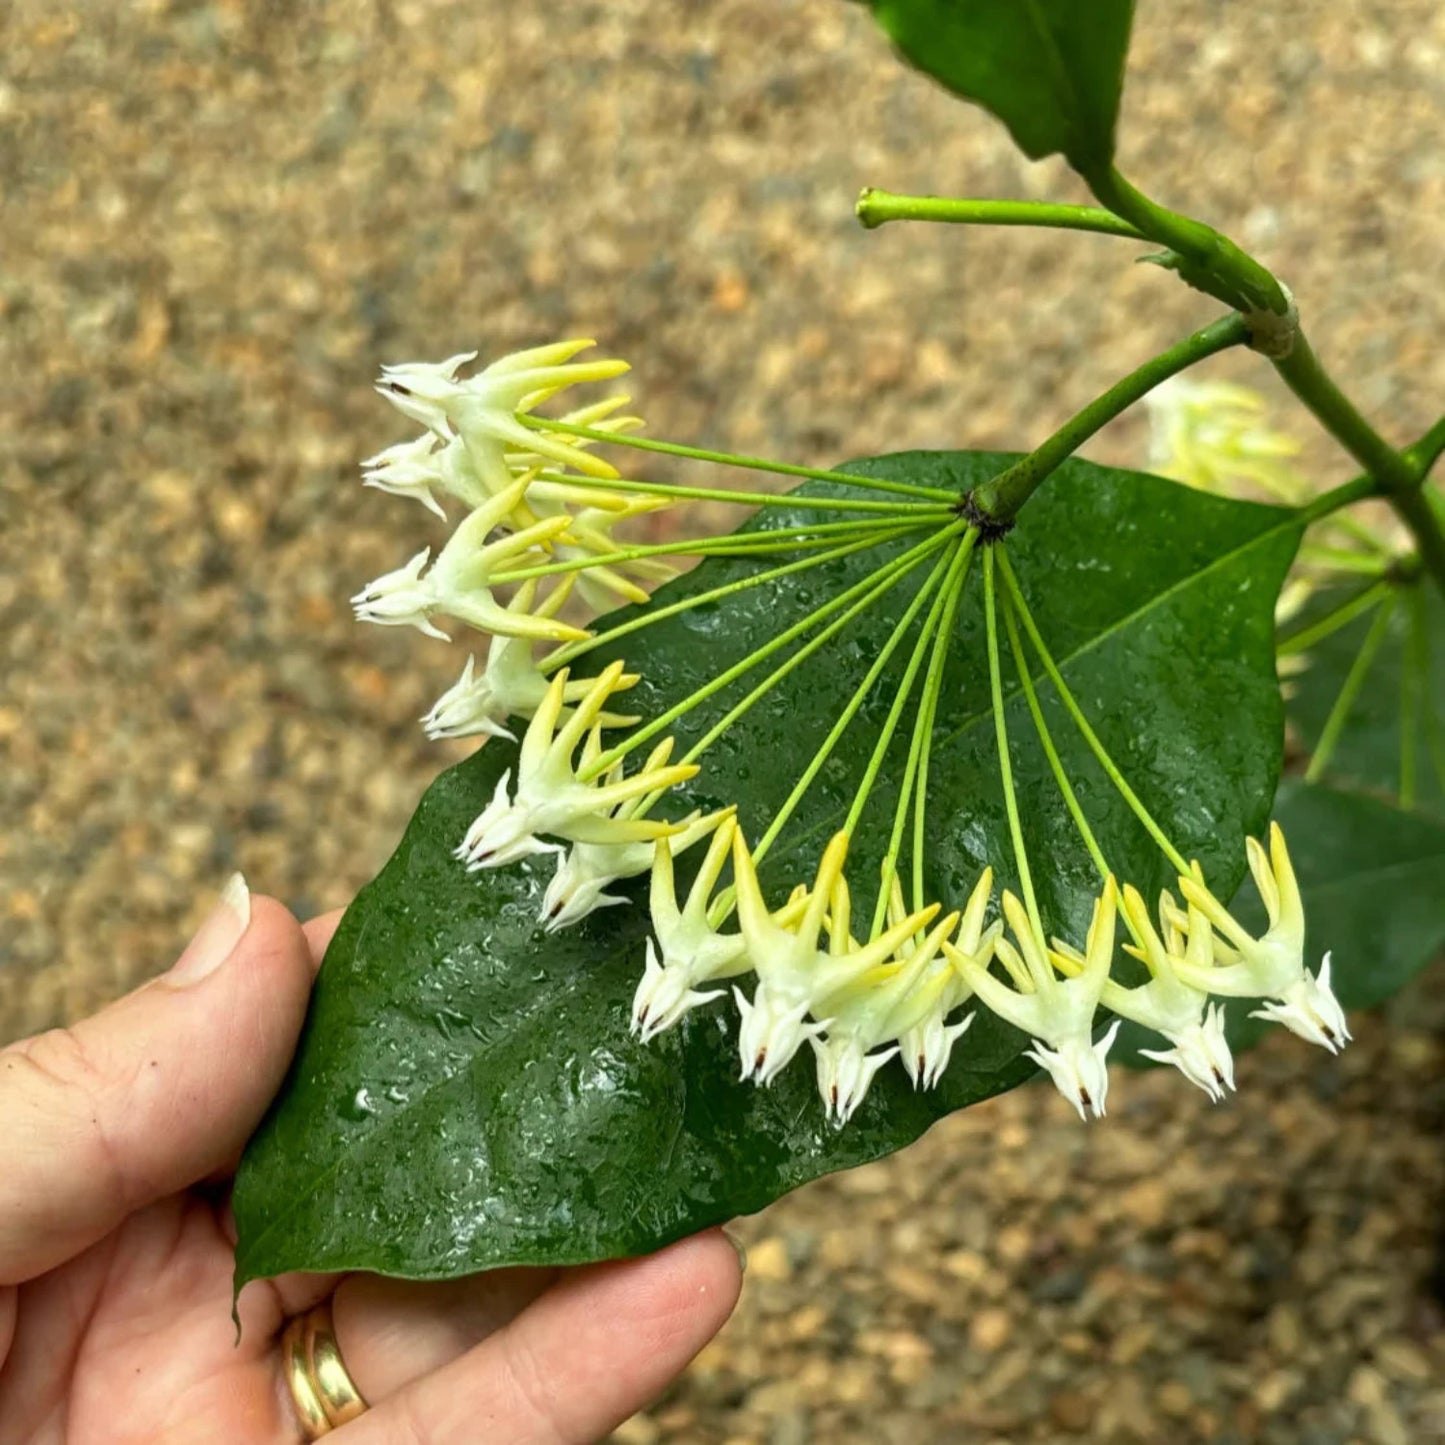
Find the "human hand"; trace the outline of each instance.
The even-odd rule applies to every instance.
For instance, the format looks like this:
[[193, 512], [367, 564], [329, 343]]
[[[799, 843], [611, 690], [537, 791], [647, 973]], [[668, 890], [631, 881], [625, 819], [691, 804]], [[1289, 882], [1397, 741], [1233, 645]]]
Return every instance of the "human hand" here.
[[240, 1297], [240, 1344], [231, 1321], [232, 1227], [225, 1199], [239, 1153], [281, 1082], [295, 1046], [315, 968], [337, 918], [301, 926], [275, 900], [249, 897], [239, 876], [171, 971], [71, 1029], [53, 1031], [0, 1050], [0, 1118], [5, 1140], [0, 1182], [0, 1442], [26, 1442], [295, 1442], [305, 1437], [284, 1379], [279, 1340], [288, 1320], [330, 1298], [336, 1336], [347, 1371], [371, 1409], [334, 1432], [339, 1445], [555, 1445], [596, 1440], [663, 1388], [724, 1323], [741, 1288], [739, 1259], [720, 1231], [701, 1235], [645, 1259], [561, 1271], [510, 1269], [443, 1284], [414, 1284], [365, 1275], [296, 1275], [252, 1285]]

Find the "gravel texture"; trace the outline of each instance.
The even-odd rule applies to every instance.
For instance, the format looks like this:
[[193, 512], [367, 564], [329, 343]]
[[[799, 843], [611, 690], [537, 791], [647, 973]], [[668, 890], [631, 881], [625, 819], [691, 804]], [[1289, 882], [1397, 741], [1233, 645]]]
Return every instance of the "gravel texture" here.
[[[635, 361], [635, 394], [656, 433], [820, 463], [910, 445], [1026, 446], [1118, 374], [1213, 312], [1114, 239], [855, 226], [850, 209], [859, 186], [1075, 199], [1080, 191], [1058, 164], [1023, 164], [1000, 129], [895, 65], [861, 8], [831, 0], [613, 0], [603, 3], [49, 3], [17, 0], [0, 10], [0, 629], [0, 1039], [75, 1017], [165, 965], [233, 867], [304, 914], [344, 903], [382, 862], [428, 778], [459, 753], [426, 745], [414, 720], [457, 671], [457, 652], [351, 623], [346, 596], [433, 538], [423, 511], [358, 488], [354, 462], [407, 433], [368, 388], [378, 363], [588, 333]], [[1171, 1077], [1120, 1077], [1109, 1124], [1086, 1130], [1047, 1092], [1029, 1089], [954, 1119], [897, 1159], [810, 1187], [742, 1226], [753, 1262], [740, 1315], [666, 1401], [619, 1432], [621, 1441], [1240, 1441], [1399, 1445], [1445, 1439], [1445, 1329], [1428, 1280], [1444, 1185], [1441, 1011], [1428, 986], [1335, 1064], [1282, 1039], [1241, 1064], [1241, 1099], [1216, 1111]], [[1440, 217], [1445, 211], [1445, 15], [1431, 0], [1332, 6], [1321, 0], [1234, 4], [1142, 5], [1123, 129], [1124, 167], [1150, 189], [1223, 223], [1290, 280], [1318, 348], [1400, 439], [1424, 429], [1445, 398]], [[1091, 449], [1101, 459], [1140, 461], [1143, 425], [1126, 418]], [[1307, 426], [1252, 357], [1213, 364], [1278, 396], [1280, 421]], [[1323, 485], [1349, 469], [1323, 441], [1307, 453]]]

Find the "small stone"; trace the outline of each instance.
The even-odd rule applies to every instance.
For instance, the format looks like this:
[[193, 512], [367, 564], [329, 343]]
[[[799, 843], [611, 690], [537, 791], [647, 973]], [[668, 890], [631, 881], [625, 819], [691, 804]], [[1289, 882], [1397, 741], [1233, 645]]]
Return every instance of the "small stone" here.
[[1195, 1402], [1192, 1393], [1183, 1382], [1176, 1380], [1165, 1380], [1156, 1391], [1156, 1400], [1162, 1412], [1174, 1419], [1185, 1419], [1193, 1410]]
[[1049, 1400], [1048, 1409], [1049, 1417], [1058, 1428], [1072, 1434], [1081, 1434], [1089, 1431], [1095, 1420], [1095, 1404], [1079, 1390], [1062, 1390], [1054, 1393]]
[[1352, 1372], [1348, 1382], [1347, 1393], [1349, 1400], [1360, 1407], [1368, 1408], [1383, 1403], [1387, 1395], [1386, 1381], [1382, 1373], [1370, 1365], [1361, 1365]]
[[1389, 1402], [1382, 1402], [1367, 1410], [1365, 1423], [1368, 1440], [1374, 1445], [1413, 1445], [1399, 1412]]
[[748, 1247], [747, 1279], [771, 1282], [785, 1282], [792, 1277], [792, 1267], [785, 1244], [781, 1238], [774, 1235]]
[[1256, 1405], [1267, 1414], [1277, 1413], [1299, 1389], [1300, 1381], [1297, 1371], [1281, 1369], [1272, 1371], [1262, 1378], [1251, 1393]]
[[1028, 1258], [1033, 1246], [1033, 1233], [1028, 1229], [1019, 1225], [1008, 1225], [999, 1231], [995, 1239], [995, 1245], [1000, 1258], [1010, 1264], [1018, 1264]]
[[625, 1421], [615, 1429], [611, 1437], [612, 1445], [654, 1445], [660, 1438], [660, 1430], [658, 1425], [646, 1415], [637, 1415]]
[[1298, 1355], [1303, 1337], [1303, 1324], [1298, 1310], [1288, 1305], [1282, 1305], [1271, 1311], [1267, 1325], [1271, 1345], [1275, 1352], [1284, 1358], [1292, 1358]]
[[793, 1313], [788, 1321], [787, 1330], [789, 1337], [796, 1341], [806, 1341], [815, 1338], [829, 1320], [828, 1311], [818, 1304], [809, 1304]]
[[1013, 1318], [1007, 1310], [989, 1307], [974, 1316], [969, 1328], [969, 1340], [973, 1348], [985, 1354], [994, 1354], [1007, 1343], [1013, 1331]]
[[1126, 1218], [1144, 1229], [1158, 1228], [1166, 1219], [1169, 1212], [1169, 1191], [1161, 1181], [1151, 1177], [1139, 1181], [1124, 1191], [1119, 1200], [1121, 1209]]
[[951, 1252], [943, 1257], [941, 1264], [944, 1271], [952, 1277], [968, 1281], [977, 1281], [987, 1274], [989, 1267], [987, 1260], [981, 1255], [974, 1251], [966, 1249], [960, 1249]]
[[1125, 1366], [1135, 1363], [1149, 1348], [1156, 1337], [1156, 1330], [1152, 1324], [1140, 1322], [1123, 1326], [1116, 1337], [1109, 1357], [1114, 1364]]
[[1400, 1337], [1391, 1337], [1380, 1342], [1375, 1349], [1375, 1360], [1382, 1371], [1393, 1379], [1408, 1382], [1422, 1382], [1430, 1380], [1433, 1372], [1429, 1361], [1424, 1352], [1412, 1342]]
[[791, 1379], [776, 1379], [760, 1384], [748, 1392], [746, 1399], [749, 1410], [763, 1416], [780, 1416], [799, 1408], [803, 1402], [797, 1383]]

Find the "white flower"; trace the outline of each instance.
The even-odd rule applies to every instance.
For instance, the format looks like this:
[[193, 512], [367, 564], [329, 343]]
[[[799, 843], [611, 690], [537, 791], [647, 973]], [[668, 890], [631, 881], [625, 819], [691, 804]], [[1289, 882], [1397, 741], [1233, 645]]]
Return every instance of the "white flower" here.
[[497, 634], [564, 640], [582, 639], [588, 634], [555, 619], [511, 610], [494, 600], [490, 578], [509, 567], [518, 565], [519, 555], [566, 530], [566, 518], [551, 518], [489, 543], [486, 539], [519, 503], [526, 483], [517, 482], [471, 514], [454, 533], [428, 571], [429, 549], [416, 554], [405, 566], [374, 581], [351, 599], [357, 619], [388, 626], [410, 625], [433, 637], [450, 640], [430, 619], [442, 613], [479, 629]]
[[[676, 824], [677, 831], [663, 839], [616, 843], [575, 842], [560, 860], [544, 897], [541, 916], [548, 933], [574, 925], [598, 909], [628, 902], [625, 898], [604, 892], [612, 883], [647, 872], [653, 866], [655, 849], [661, 844], [669, 845], [669, 854], [680, 854], [717, 826], [722, 814], [713, 814], [703, 818], [696, 811]], [[633, 818], [646, 799], [645, 795], [615, 810], [614, 818]]]
[[[899, 1033], [901, 1060], [914, 1088], [932, 1089], [937, 1085], [950, 1060], [954, 1044], [970, 1027], [976, 1015], [971, 1012], [954, 1024], [946, 1022], [951, 1014], [971, 996], [972, 991], [960, 969], [953, 963], [949, 952], [956, 952], [980, 968], [988, 969], [1002, 925], [997, 922], [984, 928], [984, 920], [992, 891], [993, 871], [986, 866], [964, 910], [956, 939], [944, 945], [944, 968], [933, 964], [914, 991], [912, 1005], [920, 1014]], [[906, 945], [900, 949], [900, 957], [909, 957]]]
[[432, 495], [432, 488], [442, 484], [442, 473], [434, 454], [439, 440], [435, 433], [428, 431], [414, 441], [393, 445], [363, 462], [363, 484], [399, 496], [416, 498], [445, 521], [446, 513]]
[[629, 369], [619, 359], [569, 364], [570, 358], [595, 343], [589, 340], [570, 340], [504, 356], [464, 382], [455, 380], [456, 369], [475, 355], [457, 356], [437, 366], [418, 364], [385, 367], [375, 389], [406, 414], [449, 440], [453, 431], [460, 436], [483, 487], [492, 495], [499, 494], [512, 480], [507, 450], [540, 456], [592, 477], [616, 477], [615, 469], [571, 442], [524, 426], [517, 417], [573, 383], [610, 379]]
[[715, 930], [710, 919], [713, 890], [731, 851], [736, 824], [731, 816], [723, 817], [681, 909], [677, 906], [672, 841], [664, 837], [656, 843], [650, 894], [650, 914], [658, 949], [648, 940], [644, 975], [634, 995], [631, 1029], [644, 1042], [674, 1025], [691, 1009], [721, 996], [726, 990], [701, 991], [699, 985], [736, 976], [749, 970], [741, 935], [722, 935]]
[[[577, 775], [601, 750], [596, 726], [599, 714], [623, 677], [621, 661], [612, 663], [596, 680], [559, 729], [568, 677], [565, 668], [556, 674], [524, 735], [519, 752], [516, 794], [508, 800], [509, 769], [499, 781], [491, 802], [472, 824], [456, 852], [473, 869], [497, 867], [548, 849], [538, 835], [552, 835], [572, 842], [621, 843], [655, 839], [676, 829], [665, 821], [615, 816], [618, 806], [642, 795], [662, 791], [697, 774], [696, 765], [666, 765], [674, 740], [664, 740], [635, 774], [613, 781], [594, 779], [584, 782]], [[587, 738], [580, 763], [574, 763], [574, 753]]]
[[1278, 1001], [1267, 1001], [1249, 1016], [1282, 1024], [1296, 1035], [1337, 1054], [1352, 1037], [1345, 1015], [1333, 992], [1331, 984], [1331, 952], [1324, 953], [1317, 976], [1304, 971], [1300, 979], [1283, 990]]
[[[1177, 911], [1167, 893], [1160, 903], [1165, 936], [1155, 930], [1142, 896], [1131, 884], [1124, 889], [1123, 908], [1138, 944], [1124, 944], [1125, 950], [1143, 962], [1151, 974], [1148, 983], [1129, 989], [1110, 979], [1105, 983], [1100, 1000], [1108, 1010], [1163, 1035], [1174, 1047], [1166, 1051], [1140, 1049], [1142, 1056], [1173, 1066], [1217, 1103], [1234, 1087], [1233, 1059], [1224, 1035], [1224, 1010], [1209, 1002], [1208, 993], [1183, 979], [1177, 965], [1206, 970], [1213, 966], [1213, 934], [1207, 918], [1191, 905], [1187, 919], [1187, 939], [1171, 918]], [[1056, 940], [1054, 958], [1061, 971], [1074, 972], [1085, 962], [1078, 954]]]
[[896, 1044], [876, 1053], [865, 1052], [868, 1047], [860, 1036], [847, 1032], [839, 1033], [831, 1030], [824, 1040], [815, 1035], [809, 1039], [815, 1054], [818, 1090], [824, 1102], [825, 1116], [840, 1128], [848, 1122], [864, 1099], [877, 1072], [897, 1055], [899, 1050]]
[[767, 1085], [787, 1065], [805, 1040], [824, 1033], [833, 1019], [817, 1012], [820, 1004], [887, 961], [903, 938], [925, 926], [938, 910], [936, 904], [864, 946], [833, 955], [819, 948], [819, 938], [846, 859], [849, 835], [839, 832], [825, 849], [813, 887], [800, 906], [770, 913], [763, 898], [751, 855], [740, 831], [734, 838], [734, 869], [738, 916], [747, 958], [760, 979], [751, 1002], [735, 986], [734, 995], [743, 1018], [738, 1039], [743, 1078]]
[[455, 374], [460, 367], [474, 361], [478, 353], [474, 351], [455, 355], [440, 363], [409, 363], [383, 367], [376, 389], [404, 414], [443, 437], [451, 433], [441, 401], [457, 389]]
[[[444, 519], [446, 514], [432, 494], [434, 487], [459, 501], [470, 511], [485, 504], [493, 495], [478, 476], [461, 438], [430, 431], [411, 442], [397, 444], [364, 461], [363, 484], [395, 495], [414, 497]], [[524, 526], [538, 519], [523, 502], [519, 510], [518, 525]]]
[[1112, 961], [1117, 900], [1114, 880], [1109, 878], [1095, 906], [1086, 944], [1084, 967], [1076, 977], [1059, 979], [1050, 961], [1044, 940], [1033, 927], [1021, 902], [1010, 891], [1003, 894], [1003, 910], [1018, 946], [1000, 936], [995, 949], [1017, 987], [1012, 989], [956, 952], [950, 955], [981, 1003], [1034, 1039], [1034, 1047], [1025, 1054], [1045, 1069], [1082, 1118], [1105, 1115], [1108, 1085], [1106, 1058], [1120, 1025], [1116, 1020], [1096, 1044], [1092, 1036], [1093, 1021]]
[[[491, 639], [483, 672], [476, 673], [475, 658], [470, 655], [459, 679], [437, 701], [422, 721], [426, 735], [434, 740], [482, 734], [510, 738], [514, 735], [502, 724], [510, 717], [531, 718], [545, 696], [549, 681], [534, 659], [532, 639], [498, 635]], [[553, 617], [570, 589], [566, 581], [534, 609], [536, 579], [522, 583], [507, 610], [546, 618]], [[588, 693], [594, 679], [581, 678], [567, 682], [563, 702], [575, 703]], [[603, 728], [630, 726], [640, 720], [635, 716], [602, 712], [596, 721]], [[619, 680], [618, 692], [637, 683], [638, 674], [624, 674]]]
[[[819, 1087], [827, 1115], [840, 1127], [847, 1123], [862, 1102], [878, 1069], [898, 1053], [897, 1040], [929, 1011], [938, 984], [928, 985], [929, 974], [948, 976], [948, 964], [936, 968], [943, 942], [959, 921], [959, 914], [948, 915], [924, 938], [920, 932], [937, 908], [904, 917], [900, 889], [892, 927], [868, 946], [872, 955], [885, 950], [882, 960], [813, 1002], [813, 1010], [827, 1015], [826, 1038], [812, 1037]], [[830, 960], [851, 964], [863, 951], [848, 931], [849, 902], [846, 882], [840, 877], [835, 884], [829, 920]], [[869, 1052], [888, 1044], [881, 1053]]]
[[1180, 886], [1188, 902], [1198, 908], [1228, 943], [1215, 943], [1216, 965], [1208, 970], [1180, 965], [1180, 977], [1215, 995], [1272, 1000], [1252, 1015], [1281, 1023], [1301, 1038], [1337, 1053], [1351, 1037], [1346, 1019], [1330, 985], [1330, 956], [1327, 952], [1317, 975], [1311, 975], [1304, 966], [1305, 924], [1302, 901], [1282, 831], [1276, 822], [1271, 824], [1269, 853], [1253, 837], [1247, 840], [1249, 865], [1267, 912], [1269, 927], [1261, 938], [1253, 939], [1197, 878], [1180, 878]]

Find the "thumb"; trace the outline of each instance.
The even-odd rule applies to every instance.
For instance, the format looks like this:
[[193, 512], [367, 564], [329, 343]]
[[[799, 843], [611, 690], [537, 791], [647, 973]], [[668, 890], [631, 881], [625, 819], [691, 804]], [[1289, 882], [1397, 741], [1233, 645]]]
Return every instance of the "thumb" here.
[[5, 1121], [4, 1165], [0, 1170], [0, 1286], [18, 1283], [56, 1266], [101, 1238], [138, 1208], [189, 1185], [228, 1164], [248, 1138], [278, 1087], [294, 1050], [314, 972], [301, 926], [283, 906], [265, 897], [251, 898], [239, 873], [227, 884], [220, 902], [172, 969], [89, 1019], [0, 1049], [0, 1118]]

